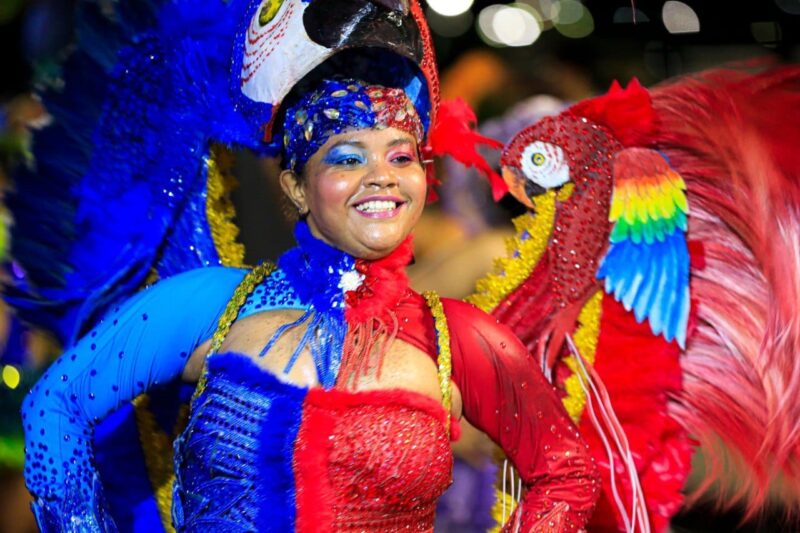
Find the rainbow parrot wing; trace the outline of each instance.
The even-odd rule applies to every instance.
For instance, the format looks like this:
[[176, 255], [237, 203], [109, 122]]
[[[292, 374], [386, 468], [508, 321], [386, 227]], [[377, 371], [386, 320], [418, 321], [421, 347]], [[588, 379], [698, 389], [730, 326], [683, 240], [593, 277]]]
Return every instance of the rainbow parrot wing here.
[[605, 280], [605, 289], [641, 322], [647, 319], [654, 335], [663, 335], [667, 341], [676, 340], [681, 347], [685, 348], [690, 303], [689, 284], [689, 257], [686, 238], [688, 207], [683, 179], [669, 165], [665, 158], [657, 151], [643, 148], [630, 148], [617, 153], [614, 163], [614, 186], [609, 220], [613, 223], [609, 248], [597, 273], [597, 278]]

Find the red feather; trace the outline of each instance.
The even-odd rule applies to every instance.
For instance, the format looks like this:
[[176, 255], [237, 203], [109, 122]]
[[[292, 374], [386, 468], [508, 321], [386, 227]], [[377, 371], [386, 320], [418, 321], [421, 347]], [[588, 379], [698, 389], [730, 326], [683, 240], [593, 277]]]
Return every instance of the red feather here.
[[716, 70], [653, 90], [653, 100], [662, 127], [653, 141], [686, 181], [691, 212], [689, 236], [705, 249], [705, 269], [693, 272], [691, 290], [696, 303], [697, 328], [690, 338], [682, 364], [685, 374], [685, 392], [679, 412], [680, 419], [708, 450], [714, 450], [721, 439], [738, 457], [744, 470], [731, 480], [719, 457], [712, 454], [702, 491], [718, 478], [736, 483], [740, 489], [728, 503], [747, 498], [748, 510], [755, 512], [764, 504], [770, 483], [781, 474], [788, 476], [787, 487], [800, 484], [800, 355], [800, 151], [800, 67], [786, 67], [758, 74], [731, 70]]
[[467, 103], [460, 99], [441, 102], [428, 139], [430, 154], [435, 156], [448, 155], [466, 166], [472, 166], [488, 177], [492, 186], [493, 195], [495, 200], [502, 198], [508, 191], [507, 187], [500, 175], [496, 173], [476, 149], [478, 144], [482, 144], [497, 149], [502, 148], [502, 143], [481, 135], [475, 131], [476, 117], [474, 112]]
[[[638, 324], [633, 315], [609, 295], [603, 297], [602, 318], [594, 368], [601, 375], [618, 418], [628, 439], [645, 496], [653, 531], [665, 531], [670, 519], [679, 509], [684, 501], [681, 491], [687, 479], [693, 449], [686, 432], [670, 415], [671, 401], [680, 394], [681, 386], [680, 350], [676, 343], [668, 343], [662, 337], [654, 336], [646, 323]], [[604, 489], [601, 502], [588, 527], [589, 532], [621, 531], [621, 520], [610, 498], [611, 494], [608, 461], [604, 447], [588, 416], [585, 412], [579, 425], [602, 472]], [[629, 481], [618, 468], [624, 463], [618, 454], [615, 459], [618, 482], [625, 488], [622, 492], [623, 501], [629, 502], [632, 494]]]
[[613, 82], [607, 94], [580, 102], [567, 111], [575, 116], [586, 118], [595, 123], [607, 127], [622, 144], [627, 147], [644, 145], [650, 139], [656, 128], [656, 116], [652, 104], [649, 92], [634, 78], [624, 90], [617, 81]]

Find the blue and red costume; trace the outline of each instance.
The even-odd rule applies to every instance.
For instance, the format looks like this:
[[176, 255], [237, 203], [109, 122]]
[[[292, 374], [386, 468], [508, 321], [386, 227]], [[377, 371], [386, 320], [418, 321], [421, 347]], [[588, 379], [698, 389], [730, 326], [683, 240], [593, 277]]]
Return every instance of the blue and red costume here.
[[[438, 399], [405, 390], [350, 391], [337, 386], [304, 388], [292, 385], [258, 367], [255, 361], [241, 354], [220, 352], [208, 357], [205, 386], [194, 401], [188, 424], [175, 446], [174, 523], [177, 530], [278, 531], [432, 530], [435, 501], [450, 483], [452, 462], [448, 436], [448, 414]], [[110, 529], [111, 520], [93, 462], [92, 435], [95, 424], [110, 412], [152, 386], [174, 380], [183, 371], [188, 355], [214, 333], [217, 321], [246, 272], [235, 268], [209, 268], [192, 271], [158, 283], [108, 315], [101, 324], [61, 357], [34, 388], [24, 408], [28, 455], [26, 474], [43, 531], [70, 530], [70, 524], [98, 530]], [[442, 301], [451, 336], [452, 378], [462, 395], [464, 416], [498, 443], [517, 468], [527, 489], [516, 518], [523, 531], [530, 531], [541, 518], [563, 520], [563, 530], [580, 529], [593, 509], [598, 488], [595, 468], [582, 441], [547, 382], [532, 363], [526, 350], [508, 329], [467, 303]], [[315, 304], [304, 297], [316, 287], [337, 286], [340, 265], [350, 264], [364, 277], [358, 291], [340, 291], [347, 311], [391, 309], [399, 325], [395, 338], [437, 358], [437, 332], [425, 299], [408, 288], [403, 268], [412, 258], [408, 241], [389, 256], [374, 262], [357, 260], [314, 239], [302, 222], [296, 232], [300, 246], [284, 254], [278, 264], [304, 264], [298, 271], [277, 270], [258, 285], [239, 312], [239, 318], [274, 309], [308, 310]]]

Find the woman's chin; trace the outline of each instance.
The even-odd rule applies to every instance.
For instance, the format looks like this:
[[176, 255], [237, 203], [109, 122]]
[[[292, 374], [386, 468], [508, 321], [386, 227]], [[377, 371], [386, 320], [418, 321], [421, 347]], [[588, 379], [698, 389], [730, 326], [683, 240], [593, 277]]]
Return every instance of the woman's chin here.
[[350, 253], [355, 256], [363, 259], [374, 260], [387, 256], [399, 246], [405, 239], [406, 235], [402, 232], [398, 232], [391, 235], [367, 236], [357, 240], [357, 244]]

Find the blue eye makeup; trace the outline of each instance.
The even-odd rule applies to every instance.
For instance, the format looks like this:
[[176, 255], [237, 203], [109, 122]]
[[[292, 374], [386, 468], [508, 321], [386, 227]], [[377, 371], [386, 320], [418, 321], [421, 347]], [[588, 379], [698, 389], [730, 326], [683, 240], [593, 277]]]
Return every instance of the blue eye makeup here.
[[343, 145], [345, 146], [335, 146], [326, 154], [322, 162], [329, 165], [337, 165], [352, 166], [366, 163], [366, 156], [359, 150], [352, 146]]

